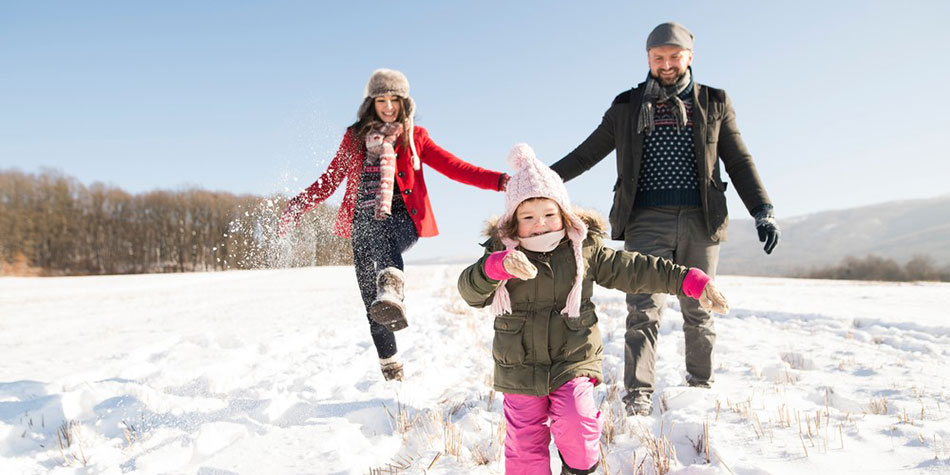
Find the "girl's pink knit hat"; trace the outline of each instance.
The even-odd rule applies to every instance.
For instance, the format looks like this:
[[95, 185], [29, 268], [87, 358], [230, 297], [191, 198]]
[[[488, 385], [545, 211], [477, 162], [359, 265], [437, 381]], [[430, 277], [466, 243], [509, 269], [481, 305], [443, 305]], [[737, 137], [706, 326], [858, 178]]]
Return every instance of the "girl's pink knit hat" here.
[[[567, 237], [571, 241], [575, 259], [576, 271], [574, 282], [567, 299], [566, 307], [561, 311], [573, 319], [579, 316], [583, 276], [585, 271], [582, 249], [582, 244], [587, 235], [587, 226], [572, 210], [569, 196], [562, 180], [556, 173], [537, 159], [532, 148], [526, 144], [521, 143], [515, 145], [507, 157], [508, 165], [513, 168], [514, 172], [507, 184], [505, 202], [505, 213], [499, 218], [497, 226], [500, 230], [515, 217], [515, 211], [522, 202], [531, 198], [547, 198], [556, 202], [567, 217], [569, 222], [565, 223]], [[510, 298], [504, 282], [496, 291], [491, 307], [493, 314], [498, 315], [511, 312]], [[519, 244], [515, 236], [501, 236], [502, 241], [508, 250], [516, 248]]]

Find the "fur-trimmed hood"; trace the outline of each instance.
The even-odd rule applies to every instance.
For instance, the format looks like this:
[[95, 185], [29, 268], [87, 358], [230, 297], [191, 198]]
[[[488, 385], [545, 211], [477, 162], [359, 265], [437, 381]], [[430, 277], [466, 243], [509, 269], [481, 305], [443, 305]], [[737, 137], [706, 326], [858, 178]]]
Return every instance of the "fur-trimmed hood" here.
[[[588, 226], [588, 237], [599, 236], [604, 236], [607, 232], [607, 227], [606, 220], [598, 212], [588, 209], [576, 207], [572, 207], [571, 211]], [[492, 216], [487, 220], [483, 231], [483, 235], [488, 238], [492, 238], [500, 240], [498, 224], [500, 216]]]

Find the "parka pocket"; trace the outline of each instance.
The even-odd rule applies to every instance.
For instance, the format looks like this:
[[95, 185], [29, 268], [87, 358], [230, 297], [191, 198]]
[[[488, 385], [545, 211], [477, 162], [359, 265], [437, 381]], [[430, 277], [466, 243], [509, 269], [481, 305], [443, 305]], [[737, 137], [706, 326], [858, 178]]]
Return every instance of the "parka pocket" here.
[[598, 319], [596, 313], [592, 310], [582, 310], [580, 317], [575, 318], [561, 317], [567, 330], [564, 335], [563, 346], [559, 352], [559, 359], [568, 362], [579, 362], [588, 361], [594, 358], [602, 352], [602, 344], [597, 324]]
[[524, 364], [526, 352], [523, 341], [525, 318], [500, 316], [495, 318], [494, 323], [493, 358], [499, 364], [505, 366], [514, 366]]
[[594, 311], [587, 311], [586, 312], [582, 312], [580, 316], [576, 318], [563, 317], [566, 325], [570, 331], [581, 331], [587, 329], [596, 324], [598, 320]]

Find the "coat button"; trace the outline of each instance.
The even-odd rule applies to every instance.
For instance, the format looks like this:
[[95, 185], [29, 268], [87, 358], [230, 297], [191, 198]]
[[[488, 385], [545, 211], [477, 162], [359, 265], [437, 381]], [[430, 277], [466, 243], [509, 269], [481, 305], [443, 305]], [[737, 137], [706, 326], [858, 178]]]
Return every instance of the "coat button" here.
[[405, 191], [404, 189], [404, 194], [407, 195], [411, 194], [411, 189], [406, 189]]
[[501, 326], [502, 326], [502, 328], [506, 329], [508, 328], [508, 324], [507, 322], [503, 322]]
[[411, 213], [412, 215], [416, 215], [417, 213], [417, 209], [413, 208], [412, 210], [411, 208]]
[[402, 178], [403, 177], [405, 176], [405, 173], [401, 171], [399, 172], [398, 173], [398, 177]]

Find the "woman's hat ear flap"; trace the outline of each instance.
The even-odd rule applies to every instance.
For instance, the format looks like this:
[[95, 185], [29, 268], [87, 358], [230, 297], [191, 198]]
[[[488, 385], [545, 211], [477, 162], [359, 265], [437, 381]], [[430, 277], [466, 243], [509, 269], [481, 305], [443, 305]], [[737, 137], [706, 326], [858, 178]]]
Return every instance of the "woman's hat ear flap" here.
[[366, 97], [361, 104], [358, 109], [357, 116], [357, 120], [361, 120], [368, 111], [369, 111], [373, 104], [374, 98], [370, 97]]
[[410, 119], [414, 117], [416, 108], [414, 100], [410, 97], [405, 97], [406, 111], [405, 110], [406, 117]]

